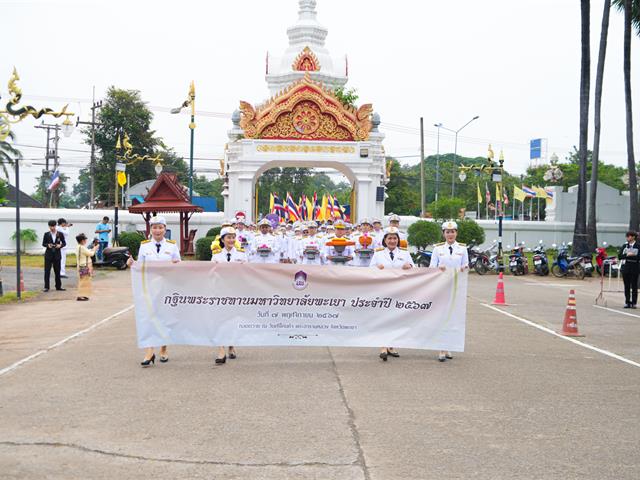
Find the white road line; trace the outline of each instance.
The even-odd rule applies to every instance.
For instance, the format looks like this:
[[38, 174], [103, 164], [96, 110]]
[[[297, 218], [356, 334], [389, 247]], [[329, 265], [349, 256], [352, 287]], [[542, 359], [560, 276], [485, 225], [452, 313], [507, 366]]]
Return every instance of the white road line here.
[[636, 367], [640, 367], [640, 363], [638, 363], [621, 356], [614, 353], [577, 340], [571, 337], [564, 336], [548, 328], [505, 311], [482, 302], [481, 305], [533, 327], [557, 337], [575, 344], [587, 349], [597, 352]]
[[640, 315], [637, 315], [622, 311], [610, 308], [597, 305], [592, 305], [592, 307], [597, 308], [603, 309], [608, 311], [620, 314], [637, 318], [640, 318]]
[[46, 348], [20, 360], [5, 368], [0, 370], [0, 376], [5, 374], [34, 359], [64, 344], [73, 339], [83, 335], [95, 329], [105, 323], [133, 309], [134, 305], [131, 305], [126, 308], [92, 325], [65, 338]]

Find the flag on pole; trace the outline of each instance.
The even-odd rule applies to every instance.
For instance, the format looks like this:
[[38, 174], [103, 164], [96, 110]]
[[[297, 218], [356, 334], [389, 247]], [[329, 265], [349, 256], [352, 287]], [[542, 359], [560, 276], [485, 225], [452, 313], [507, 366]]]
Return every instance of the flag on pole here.
[[344, 210], [340, 204], [336, 196], [333, 197], [334, 210], [336, 214], [336, 218], [338, 216], [342, 219], [344, 220]]
[[279, 217], [281, 223], [285, 220], [285, 215], [286, 213], [285, 208], [283, 202], [277, 195], [278, 194], [273, 194], [274, 198], [274, 211], [271, 213], [276, 213]]
[[523, 202], [527, 196], [523, 190], [516, 186], [514, 186], [514, 191], [513, 198], [516, 200]]
[[314, 207], [310, 199], [305, 196], [305, 206], [307, 211], [307, 215], [306, 219], [309, 220], [314, 220]]
[[52, 176], [49, 184], [47, 188], [47, 191], [52, 191], [56, 189], [60, 183], [60, 179], [59, 172], [58, 170], [55, 170]]
[[544, 188], [537, 186], [535, 186], [531, 188], [534, 190], [535, 190], [536, 194], [537, 197], [546, 199], [547, 198], [547, 194]]
[[482, 203], [482, 197], [479, 185], [479, 181], [477, 184], [477, 202], [478, 204]]
[[300, 221], [300, 213], [297, 206], [291, 196], [289, 192], [287, 192], [286, 204], [285, 209], [288, 215], [287, 221]]
[[323, 220], [321, 213], [321, 200], [319, 200], [317, 196], [317, 192], [314, 192], [313, 209], [313, 215], [312, 219], [315, 220]]
[[486, 182], [485, 184], [485, 201], [487, 204], [490, 203], [491, 199], [491, 195], [490, 192], [488, 188], [488, 184]]
[[546, 195], [546, 200], [547, 204], [552, 203], [552, 202], [554, 198], [554, 191], [553, 187], [546, 187], [544, 188]]
[[509, 204], [509, 200], [506, 189], [504, 190], [503, 191], [503, 202], [505, 206], [508, 206]]
[[522, 188], [522, 190], [525, 194], [527, 198], [536, 198], [536, 192], [534, 189], [523, 185]]
[[274, 197], [273, 193], [270, 193], [269, 202], [269, 212], [271, 213], [275, 213], [274, 210]]

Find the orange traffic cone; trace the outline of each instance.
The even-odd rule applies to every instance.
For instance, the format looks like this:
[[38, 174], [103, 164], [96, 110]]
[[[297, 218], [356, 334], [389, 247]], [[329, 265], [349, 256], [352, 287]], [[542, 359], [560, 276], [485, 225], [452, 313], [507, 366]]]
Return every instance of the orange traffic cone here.
[[584, 337], [584, 335], [580, 334], [578, 330], [577, 315], [576, 308], [575, 291], [572, 289], [569, 294], [569, 297], [565, 313], [562, 331], [558, 333], [564, 336], [575, 337]]
[[492, 303], [494, 305], [501, 305], [505, 306], [509, 304], [507, 304], [505, 298], [504, 285], [503, 276], [503, 272], [500, 272], [499, 275], [498, 280], [495, 297]]

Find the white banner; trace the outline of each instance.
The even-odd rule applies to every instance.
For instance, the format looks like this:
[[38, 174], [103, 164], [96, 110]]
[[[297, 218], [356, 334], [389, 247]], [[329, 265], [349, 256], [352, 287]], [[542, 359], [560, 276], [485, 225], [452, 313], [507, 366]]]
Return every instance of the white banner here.
[[138, 262], [131, 268], [139, 347], [177, 344], [211, 346], [225, 345], [246, 346], [342, 346], [375, 347], [387, 346], [439, 350], [464, 351], [467, 283], [467, 273], [416, 268], [408, 270], [306, 265], [209, 263], [188, 261], [175, 264], [151, 262], [145, 264]]

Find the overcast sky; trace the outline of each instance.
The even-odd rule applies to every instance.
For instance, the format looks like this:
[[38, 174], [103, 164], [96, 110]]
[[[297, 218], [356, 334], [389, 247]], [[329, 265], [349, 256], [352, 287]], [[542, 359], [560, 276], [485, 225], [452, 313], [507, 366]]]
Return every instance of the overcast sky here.
[[[578, 139], [580, 40], [580, 2], [576, 0], [465, 0], [451, 1], [317, 0], [318, 20], [329, 29], [326, 45], [333, 56], [349, 55], [349, 86], [357, 89], [361, 102], [372, 103], [383, 121], [386, 151], [407, 163], [419, 162], [419, 116], [425, 117], [425, 154], [436, 152], [436, 121], [456, 130], [477, 114], [481, 117], [459, 134], [458, 153], [467, 156], [484, 155], [490, 142], [496, 152], [504, 148], [507, 170], [522, 174], [529, 163], [529, 139], [548, 138], [548, 152], [564, 158]], [[99, 100], [109, 86], [139, 90], [154, 112], [153, 127], [169, 146], [188, 159], [189, 139], [187, 115], [170, 115], [166, 110], [184, 101], [190, 80], [195, 80], [197, 97], [196, 169], [217, 168], [231, 124], [229, 117], [241, 98], [256, 104], [269, 97], [264, 75], [266, 50], [279, 57], [287, 46], [286, 28], [297, 21], [298, 0], [182, 1], [0, 0], [4, 48], [0, 60], [0, 92], [4, 104], [7, 98], [6, 83], [14, 65], [18, 68], [25, 100], [36, 107], [60, 107], [68, 99], [71, 110], [87, 121], [93, 87]], [[622, 65], [623, 15], [612, 10], [603, 103], [602, 160], [626, 166], [625, 125]], [[45, 131], [33, 128], [41, 122], [30, 119], [15, 127], [17, 143], [30, 163], [23, 169], [22, 187], [32, 193], [44, 157]], [[88, 150], [79, 131], [60, 141], [61, 171], [73, 177], [89, 160]], [[634, 34], [633, 58], [635, 121], [640, 125], [640, 43]], [[602, 2], [592, 2], [592, 71], [595, 78]], [[441, 152], [453, 152], [453, 135], [442, 132]], [[636, 155], [640, 155], [640, 134], [636, 128]]]

